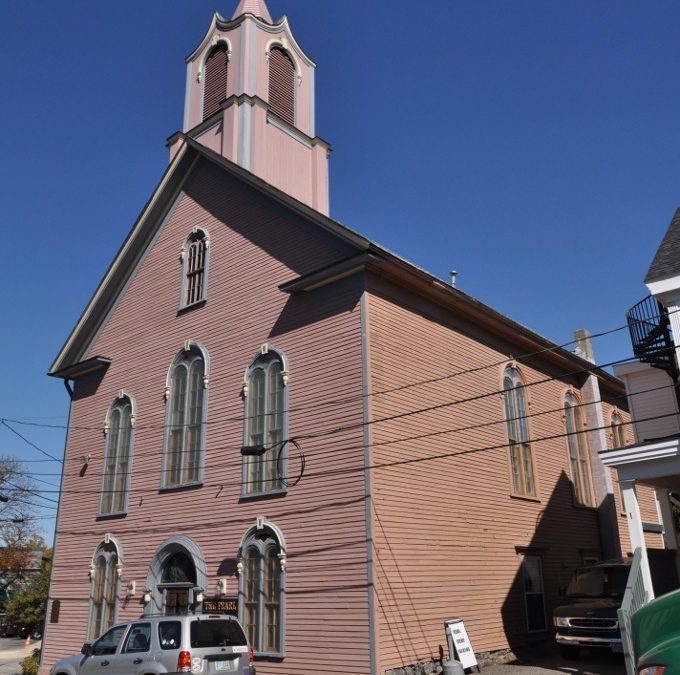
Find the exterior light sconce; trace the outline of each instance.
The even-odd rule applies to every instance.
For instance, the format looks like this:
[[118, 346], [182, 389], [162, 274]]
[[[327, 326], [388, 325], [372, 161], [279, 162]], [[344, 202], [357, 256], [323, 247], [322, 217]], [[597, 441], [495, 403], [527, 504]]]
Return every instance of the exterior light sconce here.
[[150, 603], [151, 601], [151, 589], [147, 588], [146, 588], [143, 595], [143, 603], [146, 605]]
[[280, 566], [282, 572], [285, 572], [287, 567], [287, 556], [285, 552], [281, 552], [277, 554], [277, 556], [279, 560]]
[[196, 604], [200, 604], [203, 603], [204, 598], [204, 594], [203, 589], [199, 588], [195, 589], [195, 593], [194, 597], [195, 601]]
[[126, 596], [129, 597], [133, 597], [136, 593], [136, 581], [132, 580], [133, 581], [128, 582], [126, 589]]
[[243, 574], [245, 566], [242, 558], [239, 558], [237, 562], [236, 567], [237, 573], [239, 576]]
[[287, 370], [282, 370], [281, 373], [282, 383], [284, 387], [287, 386], [290, 378], [290, 372]]
[[131, 428], [134, 428], [136, 423], [136, 416], [133, 414], [131, 414], [129, 419], [129, 423]]
[[103, 432], [104, 436], [107, 436], [110, 428], [109, 420], [107, 418], [104, 422], [103, 427]]
[[122, 563], [118, 563], [116, 566], [116, 575], [119, 580], [122, 576], [123, 572], [123, 567]]
[[88, 576], [91, 581], [94, 577], [95, 573], [95, 567], [93, 563], [90, 563], [88, 571]]
[[248, 389], [249, 389], [247, 381], [244, 381], [242, 387], [242, 395], [245, 399], [248, 395]]
[[216, 589], [216, 594], [218, 597], [221, 596], [226, 595], [227, 591], [227, 578], [221, 578], [217, 580]]
[[206, 389], [208, 388], [209, 384], [209, 378], [207, 374], [205, 374], [202, 381], [203, 383], [203, 388]]
[[166, 386], [164, 390], [164, 400], [166, 401], [169, 399], [170, 395], [170, 387], [168, 386]]

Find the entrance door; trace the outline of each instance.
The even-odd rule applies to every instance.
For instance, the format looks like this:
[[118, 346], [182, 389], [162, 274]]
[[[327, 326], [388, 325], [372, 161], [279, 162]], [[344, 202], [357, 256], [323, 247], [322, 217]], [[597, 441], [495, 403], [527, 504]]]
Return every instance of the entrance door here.
[[165, 588], [165, 596], [164, 613], [167, 615], [180, 615], [187, 614], [189, 607], [190, 593], [189, 589], [179, 589]]

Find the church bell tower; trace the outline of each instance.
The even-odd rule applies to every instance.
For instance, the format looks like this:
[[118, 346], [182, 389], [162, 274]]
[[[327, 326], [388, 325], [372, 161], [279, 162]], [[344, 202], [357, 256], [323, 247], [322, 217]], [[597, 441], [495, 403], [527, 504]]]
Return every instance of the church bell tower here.
[[[329, 145], [315, 135], [315, 64], [302, 50], [293, 36], [286, 16], [274, 23], [264, 0], [241, 0], [230, 21], [216, 13], [205, 36], [199, 45], [188, 57], [183, 133], [251, 172], [266, 182], [326, 215], [329, 211], [328, 169]], [[169, 143], [172, 157], [182, 137], [173, 137]]]

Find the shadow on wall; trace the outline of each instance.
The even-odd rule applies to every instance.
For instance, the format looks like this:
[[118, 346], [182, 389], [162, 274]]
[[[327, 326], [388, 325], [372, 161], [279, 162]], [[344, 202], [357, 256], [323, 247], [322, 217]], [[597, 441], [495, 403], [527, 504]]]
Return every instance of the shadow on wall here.
[[574, 569], [590, 559], [602, 559], [603, 543], [600, 538], [600, 513], [614, 508], [613, 495], [609, 495], [598, 509], [576, 505], [572, 483], [566, 474], [562, 472], [553, 492], [537, 518], [535, 530], [529, 544], [515, 546], [518, 569], [501, 609], [504, 630], [510, 648], [515, 652], [538, 642], [551, 641], [554, 633], [552, 622], [552, 610], [559, 604]]

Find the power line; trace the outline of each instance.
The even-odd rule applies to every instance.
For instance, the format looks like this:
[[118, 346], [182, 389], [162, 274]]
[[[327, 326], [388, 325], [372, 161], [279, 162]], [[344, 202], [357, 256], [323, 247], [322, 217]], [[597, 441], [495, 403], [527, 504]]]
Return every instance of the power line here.
[[21, 439], [27, 444], [45, 456], [49, 458], [54, 461], [61, 463], [63, 463], [63, 460], [59, 459], [47, 452], [43, 450], [35, 444], [29, 440], [17, 431], [9, 424], [5, 418], [0, 418], [0, 425], [4, 426]]
[[[282, 411], [289, 414], [300, 412], [310, 409], [314, 410], [348, 404], [368, 397], [385, 395], [402, 391], [414, 387], [426, 385], [501, 366], [512, 360], [517, 361], [523, 361], [563, 349], [582, 340], [574, 339], [567, 342], [516, 356], [510, 356], [498, 361], [456, 371], [447, 374], [403, 384], [396, 387], [370, 392], [363, 393], [339, 399], [324, 401], [308, 406], [299, 406]], [[68, 426], [34, 422], [18, 419], [0, 418], [0, 421], [7, 421], [17, 424], [45, 428], [84, 430], [101, 430], [102, 426], [94, 427], [75, 425]], [[591, 339], [600, 338], [627, 329], [629, 325], [625, 324], [611, 329], [606, 330], [590, 335]], [[622, 360], [600, 365], [595, 365], [589, 370], [600, 370], [606, 367], [636, 359], [636, 357], [629, 357]], [[250, 417], [246, 415], [221, 419], [219, 423], [242, 422]], [[140, 429], [159, 429], [171, 426], [172, 425], [152, 425], [136, 426]]]
[[[484, 398], [503, 394], [505, 390], [496, 390], [463, 399], [451, 400], [430, 407], [402, 412], [393, 416], [358, 422], [354, 424], [308, 434], [296, 435], [296, 440], [311, 440], [374, 424], [381, 423], [438, 409], [470, 402]], [[431, 432], [430, 435], [442, 435], [462, 431], [466, 431], [506, 423], [508, 418], [503, 417], [496, 420], [469, 426]], [[589, 369], [583, 369], [572, 373], [570, 373], [520, 385], [525, 388], [560, 379], [569, 375], [580, 374]], [[564, 405], [557, 408], [550, 409], [511, 419], [510, 421], [525, 419], [561, 411]], [[224, 446], [211, 446], [210, 451], [225, 450], [237, 453], [241, 446], [233, 445]], [[670, 384], [635, 392], [630, 396], [639, 395], [674, 387]], [[106, 474], [112, 476], [124, 473], [131, 476], [136, 474], [135, 470], [128, 472], [114, 472]], [[577, 407], [593, 406], [596, 402], [579, 403]], [[204, 469], [212, 468], [215, 464], [207, 461], [204, 465]], [[168, 456], [173, 453], [161, 451], [156, 453], [160, 456]], [[308, 456], [313, 457], [316, 453], [312, 451]], [[400, 442], [401, 438], [390, 442]], [[67, 477], [76, 475], [68, 473]], [[58, 474], [40, 474], [44, 475], [60, 475]], [[238, 461], [239, 465], [241, 461], [240, 455]], [[78, 460], [72, 459], [71, 463]]]

